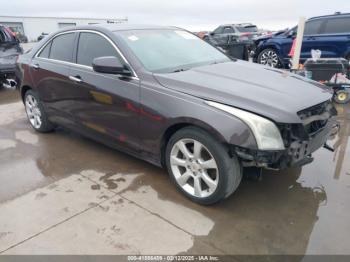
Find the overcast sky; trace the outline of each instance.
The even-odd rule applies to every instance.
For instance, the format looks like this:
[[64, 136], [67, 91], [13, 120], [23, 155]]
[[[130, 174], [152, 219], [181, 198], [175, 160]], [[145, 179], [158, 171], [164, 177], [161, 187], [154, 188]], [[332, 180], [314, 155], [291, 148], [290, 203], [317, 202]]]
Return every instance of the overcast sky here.
[[144, 24], [150, 24], [173, 25], [182, 27], [191, 30], [209, 30], [214, 29], [217, 25], [225, 23], [250, 22], [257, 24], [261, 28], [277, 30], [292, 26], [296, 24], [300, 16], [310, 17], [314, 16], [334, 13], [335, 11], [350, 12], [350, 0], [344, 0], [228, 0], [119, 0], [0, 0], [0, 15], [35, 16], [83, 17], [98, 18], [113, 18], [128, 17], [129, 23]]

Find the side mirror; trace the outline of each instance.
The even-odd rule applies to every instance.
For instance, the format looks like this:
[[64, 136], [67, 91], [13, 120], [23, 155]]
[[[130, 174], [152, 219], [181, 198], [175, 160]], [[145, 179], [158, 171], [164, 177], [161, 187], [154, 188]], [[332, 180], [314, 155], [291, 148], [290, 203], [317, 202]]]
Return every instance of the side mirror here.
[[297, 34], [297, 32], [293, 30], [288, 33], [288, 37], [293, 38], [295, 38]]
[[93, 60], [92, 66], [94, 71], [99, 73], [114, 74], [118, 74], [126, 76], [131, 76], [132, 74], [130, 70], [124, 65], [121, 63], [119, 59], [113, 56], [108, 56], [104, 57], [98, 57]]

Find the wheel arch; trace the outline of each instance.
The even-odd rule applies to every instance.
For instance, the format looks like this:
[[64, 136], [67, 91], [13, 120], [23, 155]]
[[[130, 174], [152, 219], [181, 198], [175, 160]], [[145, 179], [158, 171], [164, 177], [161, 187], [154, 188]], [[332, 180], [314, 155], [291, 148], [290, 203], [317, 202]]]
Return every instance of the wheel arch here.
[[274, 43], [272, 43], [262, 47], [258, 52], [256, 56], [256, 62], [258, 62], [260, 55], [263, 51], [267, 49], [271, 49], [275, 51], [277, 54], [279, 61], [283, 68], [284, 66], [285, 68], [285, 64], [283, 55], [281, 53], [280, 47], [278, 47], [278, 45]]
[[25, 94], [28, 90], [32, 90], [33, 88], [28, 85], [25, 85], [20, 88], [20, 93], [22, 101], [24, 102], [24, 98]]
[[161, 139], [160, 146], [160, 158], [161, 164], [164, 168], [165, 166], [165, 155], [166, 147], [171, 136], [181, 129], [188, 127], [195, 127], [203, 130], [209, 133], [210, 134], [220, 142], [224, 144], [226, 144], [227, 143], [225, 139], [216, 129], [201, 121], [196, 119], [187, 119], [172, 124], [167, 127]]
[[262, 47], [261, 48], [258, 53], [257, 55], [257, 59], [259, 56], [264, 50], [269, 49], [273, 49], [278, 55], [280, 59], [281, 54], [279, 49], [277, 45], [275, 44], [269, 44], [267, 45], [266, 45]]

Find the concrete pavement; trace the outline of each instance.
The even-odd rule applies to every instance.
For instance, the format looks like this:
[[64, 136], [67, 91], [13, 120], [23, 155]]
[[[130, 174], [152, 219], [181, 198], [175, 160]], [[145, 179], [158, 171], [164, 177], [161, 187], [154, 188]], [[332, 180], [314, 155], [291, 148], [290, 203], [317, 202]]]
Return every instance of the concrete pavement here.
[[196, 205], [182, 196], [170, 182], [164, 170], [104, 146], [65, 130], [59, 129], [51, 134], [38, 134], [33, 131], [26, 119], [24, 109], [17, 92], [10, 90], [0, 90], [0, 254], [299, 254], [350, 254], [350, 211], [348, 207], [350, 202], [350, 106], [338, 106], [339, 120], [342, 125], [341, 133], [331, 144], [337, 148], [334, 153], [321, 149], [315, 153], [315, 162], [302, 168], [278, 172], [264, 171], [262, 180], [245, 178], [237, 192], [224, 202], [208, 207]]

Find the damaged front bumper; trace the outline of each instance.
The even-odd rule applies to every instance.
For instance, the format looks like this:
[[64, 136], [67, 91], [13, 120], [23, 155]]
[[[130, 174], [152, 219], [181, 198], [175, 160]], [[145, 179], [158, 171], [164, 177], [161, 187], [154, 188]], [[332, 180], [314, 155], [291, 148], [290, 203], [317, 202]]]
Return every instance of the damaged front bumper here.
[[305, 165], [313, 161], [312, 154], [313, 152], [322, 147], [332, 150], [327, 144], [327, 140], [331, 139], [339, 132], [339, 124], [336, 119], [336, 112], [333, 106], [328, 105], [325, 109], [329, 117], [325, 120], [325, 114], [320, 114], [319, 117], [315, 115], [308, 116], [303, 118], [303, 125], [287, 125], [280, 128], [285, 144], [285, 150], [273, 151], [254, 150], [238, 147], [234, 147], [232, 148], [235, 153], [241, 159], [243, 166], [253, 166], [279, 170], [291, 167], [296, 167]]

